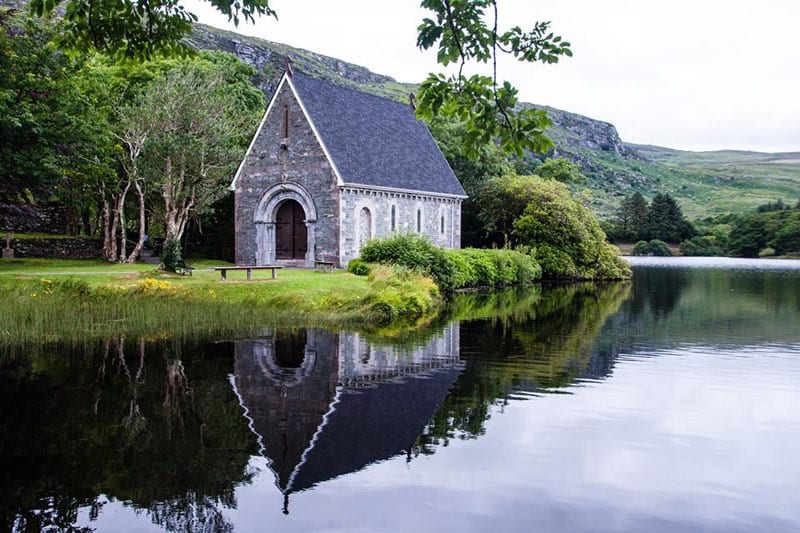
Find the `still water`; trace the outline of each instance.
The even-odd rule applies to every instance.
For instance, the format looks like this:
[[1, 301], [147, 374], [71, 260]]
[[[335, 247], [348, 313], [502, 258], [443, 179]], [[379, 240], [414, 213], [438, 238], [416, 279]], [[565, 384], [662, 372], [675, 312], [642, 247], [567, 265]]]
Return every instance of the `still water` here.
[[435, 325], [410, 335], [387, 338], [379, 334], [305, 329], [265, 330], [257, 337], [216, 339], [116, 338], [80, 346], [18, 347], [0, 355], [0, 530], [30, 531], [800, 531], [800, 262], [637, 260], [632, 282], [603, 285], [545, 286], [523, 291], [461, 296]]

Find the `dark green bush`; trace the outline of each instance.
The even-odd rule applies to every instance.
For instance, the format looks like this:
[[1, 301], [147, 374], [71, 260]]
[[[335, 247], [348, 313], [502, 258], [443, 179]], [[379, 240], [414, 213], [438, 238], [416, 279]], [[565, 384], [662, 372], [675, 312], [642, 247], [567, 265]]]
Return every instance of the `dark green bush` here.
[[632, 251], [632, 255], [637, 256], [659, 256], [668, 257], [673, 255], [667, 244], [665, 242], [658, 239], [654, 239], [649, 242], [643, 241], [638, 241]]
[[706, 236], [701, 237], [694, 237], [688, 240], [683, 241], [679, 246], [680, 253], [684, 256], [719, 256], [724, 255], [722, 248], [718, 246], [714, 237]]
[[161, 260], [165, 270], [174, 273], [182, 262], [181, 249], [180, 241], [171, 238], [164, 243], [161, 255]]
[[650, 255], [668, 257], [673, 255], [666, 242], [658, 239], [654, 239], [649, 242], [650, 250]]
[[633, 256], [645, 256], [650, 255], [650, 248], [648, 242], [643, 240], [639, 240], [635, 245], [631, 252]]
[[367, 263], [359, 259], [353, 259], [348, 263], [348, 267], [347, 269], [349, 272], [359, 276], [366, 276], [370, 273], [372, 266], [370, 263]]

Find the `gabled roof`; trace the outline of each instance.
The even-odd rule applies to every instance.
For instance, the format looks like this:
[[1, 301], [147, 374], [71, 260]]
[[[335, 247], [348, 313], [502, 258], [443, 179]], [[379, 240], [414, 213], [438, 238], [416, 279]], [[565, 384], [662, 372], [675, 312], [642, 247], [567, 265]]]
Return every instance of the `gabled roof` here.
[[298, 99], [343, 185], [360, 185], [461, 197], [465, 198], [467, 195], [423, 122], [417, 119], [409, 105], [341, 86], [294, 71], [292, 76], [284, 75], [279, 87], [287, 81]]

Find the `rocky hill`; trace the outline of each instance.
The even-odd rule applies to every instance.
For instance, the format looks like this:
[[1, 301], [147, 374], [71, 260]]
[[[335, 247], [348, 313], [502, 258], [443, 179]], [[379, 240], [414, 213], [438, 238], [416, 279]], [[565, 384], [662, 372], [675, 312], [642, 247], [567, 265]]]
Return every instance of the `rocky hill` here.
[[[554, 108], [525, 104], [546, 109], [554, 125], [547, 132], [557, 145], [552, 155], [567, 157], [579, 163], [589, 178], [587, 182], [576, 185], [575, 189], [588, 189], [594, 209], [602, 216], [610, 216], [622, 197], [637, 190], [649, 198], [657, 192], [666, 192], [676, 197], [687, 215], [696, 217], [731, 211], [743, 211], [778, 198], [794, 202], [800, 194], [800, 153], [778, 154], [763, 154], [748, 152], [683, 152], [661, 147], [634, 145], [623, 142], [612, 124]], [[258, 73], [254, 81], [269, 97], [283, 72], [285, 57], [289, 55], [299, 70], [333, 82], [403, 101], [417, 86], [398, 82], [391, 77], [374, 73], [363, 67], [318, 53], [197, 24], [190, 40], [198, 49], [222, 50], [234, 54], [257, 69]]]

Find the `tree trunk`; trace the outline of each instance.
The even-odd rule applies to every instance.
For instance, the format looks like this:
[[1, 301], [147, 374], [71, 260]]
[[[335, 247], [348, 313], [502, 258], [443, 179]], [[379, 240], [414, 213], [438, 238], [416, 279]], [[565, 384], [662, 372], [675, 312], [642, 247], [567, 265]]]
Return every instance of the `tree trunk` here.
[[115, 251], [113, 248], [113, 242], [114, 240], [111, 225], [111, 213], [110, 204], [107, 198], [103, 197], [102, 202], [102, 215], [103, 237], [103, 257], [109, 261], [113, 261]]
[[140, 182], [138, 180], [134, 182], [134, 187], [137, 195], [139, 208], [139, 237], [136, 245], [129, 256], [125, 260], [126, 263], [134, 263], [141, 252], [144, 245], [146, 220], [145, 199], [144, 192]]

